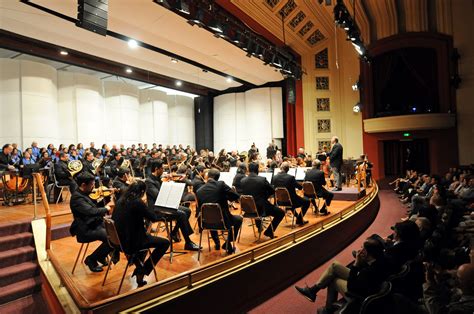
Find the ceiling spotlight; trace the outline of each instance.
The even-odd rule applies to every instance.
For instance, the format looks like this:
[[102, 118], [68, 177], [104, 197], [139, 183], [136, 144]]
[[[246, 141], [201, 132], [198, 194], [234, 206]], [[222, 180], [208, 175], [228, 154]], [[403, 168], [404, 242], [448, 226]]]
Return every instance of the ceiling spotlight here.
[[179, 80], [175, 82], [176, 86], [182, 86], [182, 81]]
[[202, 72], [207, 73], [208, 71], [209, 70], [203, 69], [202, 68]]
[[61, 55], [66, 56], [68, 55], [68, 52], [64, 50], [61, 50], [60, 53]]
[[138, 47], [138, 43], [137, 41], [133, 39], [129, 39], [128, 42], [128, 44], [129, 48], [134, 49], [136, 49]]
[[360, 88], [360, 84], [358, 80], [353, 86], [352, 84], [352, 90], [354, 91], [358, 91]]
[[208, 27], [212, 30], [217, 33], [223, 33], [223, 27], [221, 23], [215, 18], [209, 22]]
[[134, 71], [130, 68], [126, 68], [125, 72], [126, 70], [126, 73], [130, 73], [129, 74], [133, 72]]
[[178, 60], [174, 58], [171, 58], [171, 62], [176, 64], [177, 62], [178, 64]]
[[274, 66], [281, 68], [282, 66], [281, 62], [275, 53], [272, 58], [271, 64]]
[[182, 1], [178, 0], [175, 5], [175, 9], [182, 13], [186, 14], [190, 14], [189, 5], [186, 1]]
[[354, 104], [353, 111], [355, 113], [359, 113], [361, 110], [362, 105], [361, 104], [359, 101], [355, 106]]
[[228, 83], [232, 83], [233, 82], [233, 78], [230, 76], [229, 75], [226, 79], [227, 84]]

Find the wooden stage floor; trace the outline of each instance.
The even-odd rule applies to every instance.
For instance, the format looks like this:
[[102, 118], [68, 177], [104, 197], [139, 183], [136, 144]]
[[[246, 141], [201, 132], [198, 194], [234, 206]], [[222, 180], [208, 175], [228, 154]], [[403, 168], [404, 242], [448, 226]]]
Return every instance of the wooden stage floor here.
[[[115, 296], [125, 267], [125, 259], [122, 255], [120, 262], [111, 268], [105, 286], [101, 286], [106, 268], [101, 273], [93, 273], [82, 263], [78, 263], [74, 275], [71, 274], [74, 262], [79, 250], [80, 246], [72, 236], [52, 241], [51, 250], [69, 278], [74, 284], [82, 297], [90, 303], [94, 303]], [[184, 251], [187, 254], [174, 254], [172, 263], [170, 263], [168, 254], [161, 259], [156, 268], [159, 282], [184, 272], [192, 270], [204, 265], [214, 262], [227, 256], [224, 250], [215, 251], [212, 239], [210, 253], [207, 242], [207, 236], [205, 231], [202, 243], [203, 248], [199, 263], [197, 259], [198, 252]], [[331, 215], [321, 216], [314, 214], [311, 206], [304, 218], [310, 222], [306, 226], [291, 228], [291, 217], [287, 215], [287, 220], [283, 219], [275, 233], [279, 237], [308, 226], [316, 224], [336, 214], [356, 203], [352, 201], [333, 201], [330, 208]], [[0, 224], [9, 222], [34, 218], [34, 208], [32, 204], [9, 207], [0, 206]], [[240, 242], [236, 244], [236, 254], [254, 247], [270, 239], [262, 235], [261, 241], [256, 242], [250, 221], [246, 219], [243, 224]], [[72, 222], [68, 203], [56, 205], [51, 203], [50, 207], [53, 217], [52, 222], [53, 226]], [[135, 280], [130, 277], [135, 266], [129, 268], [120, 294], [137, 288]], [[37, 217], [44, 217], [44, 207], [40, 202], [37, 206]], [[183, 251], [183, 242], [173, 244], [175, 251]], [[97, 247], [99, 243], [91, 243], [88, 250], [87, 256]], [[149, 284], [154, 283], [155, 279], [152, 272], [146, 279]], [[194, 233], [191, 237], [195, 243], [199, 243], [199, 233]], [[190, 219], [191, 226], [195, 226], [194, 209]], [[166, 231], [158, 234], [166, 238]], [[237, 210], [232, 214], [239, 214], [241, 210]]]

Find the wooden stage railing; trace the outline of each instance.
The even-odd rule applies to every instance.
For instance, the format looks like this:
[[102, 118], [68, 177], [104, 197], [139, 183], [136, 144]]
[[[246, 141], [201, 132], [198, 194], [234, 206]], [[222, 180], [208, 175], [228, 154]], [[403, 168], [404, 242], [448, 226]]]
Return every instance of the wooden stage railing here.
[[[138, 312], [162, 307], [162, 312], [167, 312], [166, 303], [174, 304], [188, 293], [192, 295], [204, 287], [207, 289], [218, 281], [225, 281], [226, 276], [232, 275], [253, 267], [261, 262], [279, 255], [286, 255], [299, 246], [313, 245], [311, 241], [315, 236], [323, 234], [343, 221], [349, 221], [351, 217], [360, 213], [377, 198], [378, 192], [377, 184], [369, 194], [352, 205], [335, 215], [330, 216], [319, 223], [295, 230], [288, 234], [260, 244], [235, 255], [230, 255], [222, 259], [189, 271], [184, 272], [159, 282], [90, 304], [76, 287], [68, 274], [61, 265], [50, 248], [51, 238], [51, 214], [43, 186], [39, 185], [39, 189], [42, 196], [46, 214], [47, 235], [46, 248], [49, 257], [63, 283], [78, 307], [83, 312], [108, 313], [129, 310]], [[364, 231], [371, 222], [375, 216], [372, 210], [368, 218], [359, 223], [366, 227], [362, 230], [354, 230], [354, 236]], [[331, 255], [322, 258], [327, 258], [333, 256], [331, 249]]]

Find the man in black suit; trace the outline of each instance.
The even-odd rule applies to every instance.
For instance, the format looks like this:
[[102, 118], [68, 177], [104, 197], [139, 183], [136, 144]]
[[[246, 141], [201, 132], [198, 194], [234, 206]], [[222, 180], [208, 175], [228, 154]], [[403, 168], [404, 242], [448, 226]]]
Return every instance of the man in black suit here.
[[327, 293], [326, 306], [322, 312], [325, 313], [333, 313], [332, 305], [337, 299], [338, 292], [344, 295], [349, 292], [362, 298], [362, 299], [377, 292], [381, 283], [386, 279], [389, 274], [384, 256], [384, 247], [382, 242], [372, 238], [367, 238], [363, 244], [362, 248], [357, 253], [353, 266], [349, 268], [337, 262], [333, 262], [326, 270], [320, 278], [317, 284], [311, 287], [301, 287], [295, 286], [296, 290], [312, 302], [315, 302], [319, 290], [326, 288], [328, 289]]
[[78, 186], [68, 169], [68, 164], [69, 156], [67, 153], [61, 152], [59, 158], [61, 159], [55, 164], [54, 169], [56, 180], [57, 180], [59, 185], [64, 186], [68, 185], [71, 193], [71, 194], [75, 192]]
[[5, 144], [2, 149], [2, 152], [0, 152], [0, 171], [8, 170], [12, 170], [15, 169], [11, 161], [11, 153], [13, 149], [12, 145], [8, 144]]
[[205, 167], [202, 165], [197, 165], [195, 169], [197, 173], [191, 182], [192, 182], [193, 192], [195, 193], [205, 184], [204, 180], [205, 172], [204, 173]]
[[94, 176], [88, 173], [82, 173], [77, 176], [77, 180], [80, 186], [71, 196], [70, 206], [74, 219], [70, 229], [71, 235], [76, 236], [78, 241], [82, 243], [86, 242], [101, 241], [102, 243], [94, 252], [87, 257], [84, 262], [92, 272], [98, 272], [102, 271], [102, 267], [98, 265], [99, 261], [102, 265], [107, 266], [106, 257], [113, 249], [108, 245], [107, 236], [103, 222], [103, 217], [109, 213], [114, 204], [113, 202], [108, 203], [105, 207], [98, 208], [96, 204], [89, 196], [94, 187], [95, 180]]
[[[242, 194], [253, 196], [256, 204], [257, 210], [261, 216], [265, 213], [268, 216], [273, 216], [271, 225], [265, 230], [264, 235], [274, 239], [274, 232], [281, 221], [284, 217], [285, 213], [282, 209], [270, 203], [267, 199], [271, 196], [274, 195], [275, 191], [265, 178], [258, 176], [259, 165], [256, 161], [249, 164], [249, 175], [241, 180]], [[261, 227], [261, 221], [256, 221], [259, 231]]]
[[[318, 159], [314, 159], [312, 163], [312, 169], [307, 171], [305, 175], [304, 181], [310, 181], [313, 185], [317, 196], [323, 198], [325, 202], [324, 206], [318, 212], [323, 215], [328, 215], [329, 213], [326, 206], [330, 206], [332, 200], [334, 196], [334, 194], [326, 190], [324, 187], [326, 183], [324, 172], [320, 170], [321, 163]], [[315, 200], [313, 204], [316, 208]]]
[[95, 176], [95, 170], [92, 164], [94, 157], [93, 153], [89, 151], [90, 152], [86, 152], [82, 161], [83, 167], [82, 172], [86, 172], [91, 174]]
[[[227, 240], [223, 247], [229, 253], [233, 253], [232, 243], [240, 228], [243, 220], [241, 216], [231, 214], [229, 210], [228, 202], [238, 201], [240, 195], [235, 192], [227, 185], [223, 181], [219, 181], [220, 172], [216, 169], [210, 169], [207, 174], [208, 178], [207, 183], [202, 186], [197, 192], [198, 204], [201, 206], [206, 203], [218, 203], [221, 207], [225, 224], [229, 231]], [[215, 248], [220, 249], [220, 243], [217, 231], [211, 231], [211, 235], [215, 243]], [[234, 228], [235, 236], [232, 232], [232, 225]]]
[[267, 148], [267, 152], [266, 155], [267, 159], [274, 159], [276, 154], [277, 149], [275, 144], [274, 143], [273, 139], [272, 141]]
[[[296, 194], [296, 189], [301, 190], [302, 186], [296, 182], [295, 177], [289, 174], [288, 173], [290, 167], [288, 162], [283, 162], [280, 167], [281, 171], [273, 177], [273, 184], [275, 188], [280, 187], [286, 188], [289, 193], [292, 205], [292, 211], [296, 218], [296, 223], [301, 226], [309, 222], [304, 220], [303, 218], [307, 211], [310, 205], [309, 199], [305, 197], [301, 197]], [[296, 208], [298, 208], [301, 207], [301, 212], [296, 216]]]
[[118, 191], [114, 194], [117, 196], [117, 199], [122, 196], [128, 187], [129, 186], [128, 177], [130, 170], [128, 169], [123, 168], [119, 168], [118, 171], [117, 175], [114, 179], [112, 183], [113, 188], [114, 188]]
[[335, 187], [332, 191], [342, 191], [342, 180], [340, 172], [341, 172], [341, 168], [343, 163], [343, 148], [339, 141], [338, 136], [332, 136], [331, 143], [332, 147], [329, 153], [331, 171], [333, 172], [335, 180]]
[[178, 233], [180, 229], [185, 240], [185, 244], [184, 249], [187, 250], [196, 251], [200, 249], [190, 238], [190, 236], [193, 232], [192, 228], [189, 222], [189, 218], [191, 214], [191, 210], [183, 206], [179, 206], [178, 210], [174, 209], [161, 207], [157, 207], [154, 205], [159, 193], [161, 186], [161, 176], [163, 172], [162, 161], [155, 161], [150, 164], [151, 175], [146, 180], [147, 191], [146, 191], [148, 206], [150, 210], [155, 210], [158, 216], [168, 216], [176, 218], [176, 225], [171, 232], [171, 237], [174, 242], [178, 242], [180, 241]]

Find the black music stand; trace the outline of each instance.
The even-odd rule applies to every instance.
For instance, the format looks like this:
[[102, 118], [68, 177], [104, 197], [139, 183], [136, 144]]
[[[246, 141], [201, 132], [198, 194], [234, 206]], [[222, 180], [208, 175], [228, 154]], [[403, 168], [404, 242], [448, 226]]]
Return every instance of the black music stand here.
[[173, 248], [173, 241], [171, 237], [171, 235], [173, 228], [173, 221], [176, 221], [178, 218], [176, 209], [159, 206], [155, 205], [154, 210], [157, 215], [159, 219], [159, 220], [164, 221], [166, 228], [168, 232], [168, 238], [170, 242], [170, 250], [164, 254], [170, 254], [170, 263], [172, 263], [172, 259], [174, 254], [180, 255], [189, 253], [186, 251], [175, 251]]

